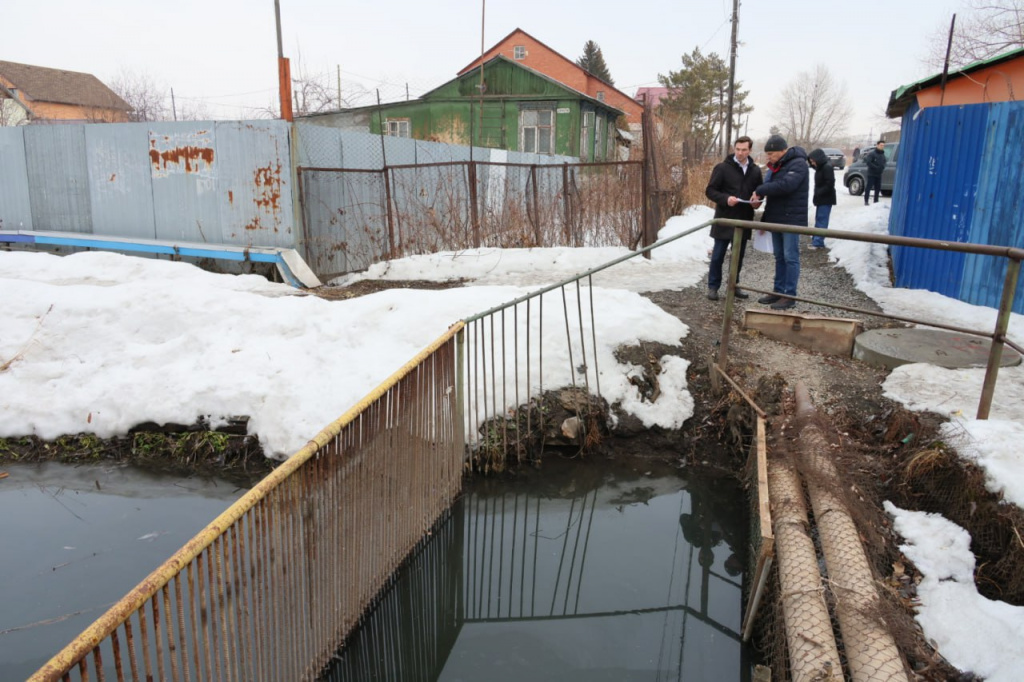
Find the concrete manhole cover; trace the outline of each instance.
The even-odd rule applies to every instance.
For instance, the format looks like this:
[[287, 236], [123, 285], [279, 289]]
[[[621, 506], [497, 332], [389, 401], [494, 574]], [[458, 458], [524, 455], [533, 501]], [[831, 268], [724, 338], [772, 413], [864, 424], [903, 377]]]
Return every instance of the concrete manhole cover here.
[[[946, 368], [986, 367], [991, 343], [989, 339], [940, 330], [918, 328], [872, 329], [857, 336], [854, 344], [853, 357], [873, 365], [891, 368], [910, 363], [927, 363]], [[1004, 345], [1001, 358], [1001, 366], [1013, 366], [1021, 363], [1021, 355]]]

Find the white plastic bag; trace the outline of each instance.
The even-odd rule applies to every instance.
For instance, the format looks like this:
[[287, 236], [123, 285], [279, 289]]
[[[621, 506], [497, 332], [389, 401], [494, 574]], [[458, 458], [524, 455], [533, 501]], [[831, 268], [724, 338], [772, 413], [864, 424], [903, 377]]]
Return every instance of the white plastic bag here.
[[772, 234], [765, 230], [754, 230], [752, 241], [755, 250], [766, 253], [773, 253], [773, 245]]

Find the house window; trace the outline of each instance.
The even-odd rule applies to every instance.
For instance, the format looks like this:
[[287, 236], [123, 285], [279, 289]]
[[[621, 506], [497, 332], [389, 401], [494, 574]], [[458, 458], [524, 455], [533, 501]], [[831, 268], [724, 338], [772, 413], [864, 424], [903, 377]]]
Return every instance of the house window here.
[[553, 109], [523, 109], [520, 114], [520, 139], [522, 151], [543, 154], [553, 154], [554, 113]]
[[385, 120], [385, 127], [384, 134], [390, 136], [409, 138], [410, 136], [410, 123], [409, 119], [395, 119], [389, 118]]
[[525, 46], [521, 45], [516, 45], [513, 49], [513, 55], [515, 60], [521, 60], [525, 59], [526, 55], [526, 51]]
[[604, 102], [605, 100], [605, 92], [603, 91], [598, 91], [596, 95], [596, 99], [599, 101]]

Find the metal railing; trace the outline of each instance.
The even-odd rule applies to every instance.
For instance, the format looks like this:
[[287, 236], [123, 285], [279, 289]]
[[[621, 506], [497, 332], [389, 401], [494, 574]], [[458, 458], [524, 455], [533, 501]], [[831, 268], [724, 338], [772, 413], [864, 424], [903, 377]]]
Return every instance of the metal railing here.
[[[707, 223], [726, 225], [747, 230], [758, 229], [767, 231], [873, 243], [967, 253], [1008, 259], [994, 331], [988, 332], [947, 324], [936, 321], [895, 315], [840, 305], [823, 301], [781, 294], [744, 285], [744, 289], [751, 292], [777, 295], [783, 298], [860, 314], [948, 330], [990, 339], [991, 343], [977, 414], [977, 419], [988, 419], [1004, 346], [1009, 346], [1024, 355], [1024, 347], [1006, 337], [1022, 260], [1024, 256], [1024, 249], [879, 234], [870, 234], [830, 229], [805, 228], [768, 223], [722, 219], [717, 219]], [[719, 346], [718, 367], [724, 371], [728, 360], [728, 346], [731, 330], [737, 267], [743, 233], [738, 228], [734, 233], [721, 340]]]
[[294, 680], [315, 678], [407, 556], [448, 509], [461, 488], [464, 452], [462, 422], [453, 404], [457, 378], [455, 337], [462, 327], [459, 322], [233, 504], [31, 677], [32, 681], [81, 679], [154, 680]]

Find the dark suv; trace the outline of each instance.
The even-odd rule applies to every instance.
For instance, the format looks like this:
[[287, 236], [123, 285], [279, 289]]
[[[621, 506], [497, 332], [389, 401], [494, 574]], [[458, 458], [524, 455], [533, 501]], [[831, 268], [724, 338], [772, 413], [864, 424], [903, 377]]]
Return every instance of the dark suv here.
[[[858, 160], [851, 164], [847, 169], [843, 177], [843, 184], [847, 187], [850, 194], [857, 196], [863, 194], [867, 172], [867, 167], [864, 157], [869, 151], [863, 152]], [[883, 173], [881, 183], [881, 190], [883, 194], [889, 195], [893, 190], [898, 158], [899, 142], [886, 143], [885, 150], [887, 161], [886, 167]]]
[[823, 148], [823, 151], [829, 159], [831, 165], [836, 169], [843, 169], [845, 165], [845, 155], [840, 149], [834, 148]]

